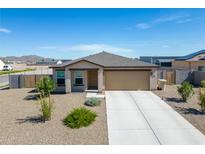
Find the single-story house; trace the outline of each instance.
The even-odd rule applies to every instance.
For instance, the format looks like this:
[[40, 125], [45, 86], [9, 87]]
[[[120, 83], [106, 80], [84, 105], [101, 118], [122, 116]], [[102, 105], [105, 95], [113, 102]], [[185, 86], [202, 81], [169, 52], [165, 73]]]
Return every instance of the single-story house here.
[[172, 68], [175, 70], [182, 70], [180, 69], [192, 71], [193, 70], [199, 70], [205, 68], [205, 50], [202, 50], [194, 53], [192, 53], [188, 55], [177, 58], [173, 61], [172, 62]]
[[56, 91], [63, 91], [67, 93], [71, 92], [91, 90], [96, 90], [100, 92], [104, 90], [148, 90], [152, 89], [152, 87], [156, 88], [156, 82], [154, 74], [158, 66], [156, 65], [144, 62], [138, 60], [117, 55], [109, 53], [103, 51], [102, 52], [85, 57], [77, 59], [61, 64], [53, 65], [49, 67], [53, 69], [53, 78], [56, 82], [57, 86]]
[[2, 70], [5, 64], [0, 58], [0, 70]]

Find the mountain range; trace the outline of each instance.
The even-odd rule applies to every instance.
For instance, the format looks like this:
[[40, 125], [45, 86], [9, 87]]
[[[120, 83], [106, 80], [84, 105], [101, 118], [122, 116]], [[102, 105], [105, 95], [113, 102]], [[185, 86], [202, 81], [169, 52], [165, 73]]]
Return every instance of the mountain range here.
[[16, 61], [14, 62], [29, 63], [36, 63], [38, 61], [43, 61], [41, 60], [46, 61], [55, 61], [55, 59], [42, 57], [41, 56], [33, 55], [27, 55], [23, 56], [19, 56], [21, 57], [13, 56], [0, 57], [0, 59], [4, 61], [5, 62], [12, 62]]

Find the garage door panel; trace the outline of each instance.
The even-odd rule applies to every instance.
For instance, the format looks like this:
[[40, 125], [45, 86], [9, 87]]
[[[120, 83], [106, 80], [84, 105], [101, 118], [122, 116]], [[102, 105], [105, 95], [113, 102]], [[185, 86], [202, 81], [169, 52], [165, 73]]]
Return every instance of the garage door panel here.
[[105, 71], [105, 86], [106, 90], [146, 90], [150, 89], [150, 71]]

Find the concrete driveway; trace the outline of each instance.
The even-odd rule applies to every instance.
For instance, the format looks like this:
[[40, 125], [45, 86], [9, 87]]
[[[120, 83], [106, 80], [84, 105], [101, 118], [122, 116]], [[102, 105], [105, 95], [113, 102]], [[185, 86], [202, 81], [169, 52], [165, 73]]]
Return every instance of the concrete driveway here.
[[165, 145], [170, 144], [205, 144], [205, 136], [174, 110], [156, 95], [149, 91], [106, 91], [107, 118], [108, 126], [108, 136], [109, 144], [154, 144], [158, 145], [161, 144]]

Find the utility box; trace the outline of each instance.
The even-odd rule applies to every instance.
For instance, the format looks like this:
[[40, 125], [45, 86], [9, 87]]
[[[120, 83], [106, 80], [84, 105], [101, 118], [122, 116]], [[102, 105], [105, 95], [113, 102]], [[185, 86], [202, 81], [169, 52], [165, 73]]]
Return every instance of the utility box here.
[[157, 89], [160, 90], [165, 90], [165, 87], [167, 80], [163, 79], [158, 79], [158, 85]]

